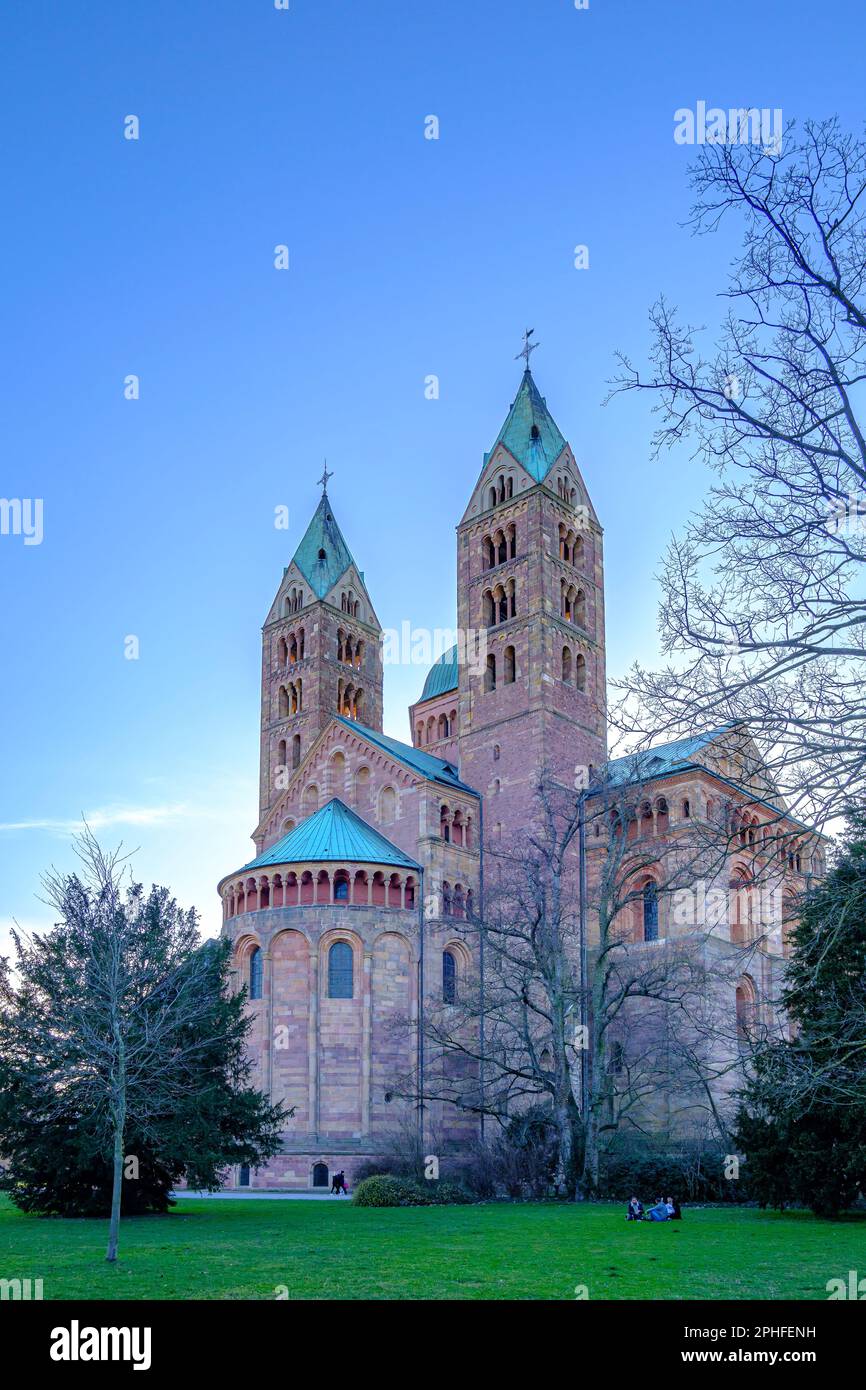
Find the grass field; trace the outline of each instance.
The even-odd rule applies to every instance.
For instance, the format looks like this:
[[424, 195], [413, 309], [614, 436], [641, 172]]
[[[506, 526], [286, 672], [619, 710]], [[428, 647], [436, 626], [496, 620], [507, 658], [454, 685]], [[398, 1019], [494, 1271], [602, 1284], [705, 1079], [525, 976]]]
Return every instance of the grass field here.
[[625, 1223], [621, 1206], [499, 1205], [405, 1209], [356, 1209], [346, 1202], [183, 1200], [169, 1216], [132, 1218], [122, 1221], [120, 1261], [113, 1269], [104, 1262], [106, 1222], [25, 1216], [0, 1196], [0, 1278], [43, 1278], [44, 1298], [269, 1299], [281, 1284], [297, 1299], [574, 1299], [576, 1285], [587, 1285], [589, 1299], [827, 1299], [826, 1281], [858, 1268], [866, 1276], [866, 1220], [857, 1217], [825, 1222], [804, 1213], [777, 1214], [747, 1209], [687, 1210], [682, 1223]]

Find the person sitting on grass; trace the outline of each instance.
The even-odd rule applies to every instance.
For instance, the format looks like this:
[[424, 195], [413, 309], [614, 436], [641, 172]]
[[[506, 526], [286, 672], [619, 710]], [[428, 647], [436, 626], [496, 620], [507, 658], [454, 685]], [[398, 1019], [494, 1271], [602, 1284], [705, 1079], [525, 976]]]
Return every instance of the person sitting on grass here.
[[644, 1210], [643, 1205], [637, 1197], [633, 1196], [628, 1203], [626, 1220], [631, 1221], [638, 1221], [643, 1219]]
[[669, 1219], [669, 1214], [667, 1206], [664, 1200], [659, 1196], [653, 1206], [647, 1212], [647, 1219], [654, 1221], [665, 1221]]
[[665, 1198], [665, 1204], [667, 1208], [669, 1219], [674, 1220], [682, 1220], [682, 1215], [680, 1205], [675, 1198], [669, 1196]]

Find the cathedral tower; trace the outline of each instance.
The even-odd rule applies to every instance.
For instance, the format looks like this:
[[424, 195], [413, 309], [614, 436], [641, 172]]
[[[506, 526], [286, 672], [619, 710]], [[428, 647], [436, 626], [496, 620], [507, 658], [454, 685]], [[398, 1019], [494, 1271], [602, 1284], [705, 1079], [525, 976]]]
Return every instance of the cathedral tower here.
[[263, 628], [262, 667], [260, 787], [260, 820], [266, 815], [320, 732], [337, 713], [381, 732], [383, 690], [380, 625], [364, 582], [334, 516], [325, 486], [321, 500], [282, 580]]
[[572, 451], [549, 412], [530, 371], [528, 363], [510, 412], [485, 462], [458, 530], [458, 624], [463, 634], [486, 630], [486, 646], [473, 661], [474, 641], [459, 671], [459, 761], [461, 777], [485, 797], [485, 838], [512, 838], [526, 828], [542, 769], [569, 788], [584, 785], [590, 768], [599, 769], [606, 760], [606, 693], [602, 531]]

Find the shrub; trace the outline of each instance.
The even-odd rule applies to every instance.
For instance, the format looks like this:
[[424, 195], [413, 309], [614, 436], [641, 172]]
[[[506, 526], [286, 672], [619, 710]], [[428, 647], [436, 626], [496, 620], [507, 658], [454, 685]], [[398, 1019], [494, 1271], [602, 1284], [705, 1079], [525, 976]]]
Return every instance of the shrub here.
[[[456, 1162], [443, 1161], [443, 1179], [459, 1184], [471, 1200], [489, 1200], [507, 1197], [526, 1200], [546, 1198], [553, 1194], [558, 1151], [557, 1135], [548, 1109], [539, 1104], [513, 1118], [505, 1128], [483, 1142], [477, 1140]], [[576, 1136], [576, 1156], [579, 1156], [579, 1136]]]
[[635, 1192], [645, 1198], [671, 1194], [682, 1202], [730, 1202], [747, 1201], [750, 1197], [745, 1181], [731, 1182], [724, 1179], [724, 1151], [721, 1147], [697, 1140], [672, 1143], [668, 1140], [618, 1136], [603, 1159], [599, 1185], [599, 1196], [626, 1201]]
[[452, 1178], [475, 1199], [491, 1200], [501, 1195], [502, 1183], [502, 1166], [499, 1153], [490, 1142], [482, 1142], [478, 1140], [471, 1148], [465, 1157], [453, 1166], [453, 1173], [449, 1171], [449, 1179]]
[[472, 1195], [461, 1184], [447, 1181], [441, 1181], [427, 1184], [430, 1199], [433, 1204], [467, 1204], [473, 1201]]
[[356, 1186], [352, 1199], [353, 1204], [360, 1206], [379, 1207], [396, 1207], [414, 1204], [418, 1199], [416, 1185], [410, 1180], [388, 1174], [380, 1174], [365, 1178]]
[[498, 1145], [503, 1183], [509, 1196], [520, 1198], [546, 1198], [551, 1192], [554, 1185], [558, 1154], [558, 1137], [549, 1108], [540, 1103], [512, 1118], [499, 1139]]
[[377, 1174], [365, 1178], [356, 1186], [352, 1200], [354, 1204], [361, 1206], [382, 1207], [421, 1206], [452, 1204], [465, 1204], [472, 1201], [471, 1195], [459, 1184], [451, 1182], [421, 1182], [390, 1174]]

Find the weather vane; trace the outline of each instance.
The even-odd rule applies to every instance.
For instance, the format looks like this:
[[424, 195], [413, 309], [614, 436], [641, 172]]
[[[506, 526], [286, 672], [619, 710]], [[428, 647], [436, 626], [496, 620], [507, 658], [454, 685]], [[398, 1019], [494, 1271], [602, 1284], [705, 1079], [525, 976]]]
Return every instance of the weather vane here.
[[538, 343], [530, 343], [530, 339], [533, 335], [535, 330], [527, 329], [524, 333], [524, 345], [520, 352], [516, 355], [515, 360], [521, 357], [525, 358], [526, 370], [529, 370], [531, 352], [535, 350], [539, 345]]
[[329, 478], [333, 476], [333, 471], [329, 471], [327, 468], [327, 461], [325, 458], [325, 465], [322, 477], [318, 481], [322, 486], [324, 496], [327, 492], [327, 483]]

